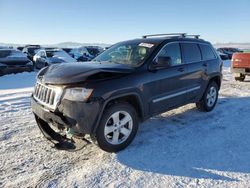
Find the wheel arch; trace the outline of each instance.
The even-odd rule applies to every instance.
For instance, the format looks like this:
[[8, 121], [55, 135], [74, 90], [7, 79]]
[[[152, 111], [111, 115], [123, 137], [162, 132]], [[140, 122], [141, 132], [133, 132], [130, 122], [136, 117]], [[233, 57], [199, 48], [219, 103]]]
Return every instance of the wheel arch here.
[[218, 85], [218, 89], [220, 89], [221, 85], [221, 76], [217, 75], [214, 76], [209, 79], [209, 83], [213, 82], [213, 81]]
[[143, 121], [145, 117], [144, 116], [143, 104], [140, 95], [137, 93], [127, 93], [125, 94], [117, 95], [117, 96], [109, 98], [109, 99], [105, 101], [103, 106], [101, 110], [98, 118], [93, 129], [92, 134], [95, 134], [97, 129], [99, 125], [105, 109], [114, 104], [121, 102], [126, 102], [133, 106], [135, 110], [140, 121]]

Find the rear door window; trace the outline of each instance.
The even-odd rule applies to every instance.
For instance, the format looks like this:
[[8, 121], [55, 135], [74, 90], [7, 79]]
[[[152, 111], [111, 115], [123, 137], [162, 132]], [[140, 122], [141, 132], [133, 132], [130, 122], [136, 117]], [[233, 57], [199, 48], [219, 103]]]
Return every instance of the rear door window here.
[[190, 63], [202, 61], [200, 60], [202, 59], [200, 50], [198, 44], [194, 43], [182, 43], [181, 45], [183, 56], [183, 60], [184, 58], [185, 63]]
[[200, 44], [200, 48], [202, 53], [202, 56], [203, 60], [209, 60], [216, 59], [216, 57], [213, 51], [209, 45]]

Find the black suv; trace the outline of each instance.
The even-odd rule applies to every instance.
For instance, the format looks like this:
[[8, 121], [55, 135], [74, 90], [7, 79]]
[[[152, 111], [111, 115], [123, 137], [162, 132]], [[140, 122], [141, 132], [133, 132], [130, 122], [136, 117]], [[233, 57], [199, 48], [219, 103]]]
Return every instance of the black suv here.
[[196, 103], [199, 110], [208, 112], [212, 110], [216, 104], [221, 83], [222, 73], [222, 61], [210, 43], [199, 38], [184, 34], [168, 35], [166, 34], [162, 37], [149, 35], [142, 38], [118, 43], [114, 45], [95, 58], [93, 62], [60, 64], [50, 66], [43, 69], [38, 73], [37, 81], [31, 101], [34, 114], [38, 125], [46, 138], [55, 143], [59, 147], [68, 146], [65, 148], [74, 149], [77, 147], [77, 139], [82, 141], [87, 133], [103, 150], [110, 152], [116, 152], [123, 149], [131, 143], [135, 136], [138, 128], [138, 123], [143, 121], [153, 116], [174, 108], [182, 106], [189, 103]]

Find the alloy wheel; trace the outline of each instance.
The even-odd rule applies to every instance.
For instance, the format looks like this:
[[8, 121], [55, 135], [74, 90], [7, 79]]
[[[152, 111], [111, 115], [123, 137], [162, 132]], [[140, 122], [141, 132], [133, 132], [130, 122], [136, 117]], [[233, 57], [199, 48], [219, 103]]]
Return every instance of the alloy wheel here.
[[110, 144], [117, 145], [122, 143], [125, 142], [130, 135], [132, 131], [133, 125], [133, 121], [131, 116], [128, 112], [124, 111], [118, 111], [114, 113], [108, 118], [108, 120], [105, 125], [104, 129], [104, 133], [106, 141], [110, 143]]
[[211, 107], [215, 104], [217, 96], [217, 92], [216, 88], [212, 86], [213, 87], [210, 87], [209, 91], [207, 93], [207, 98], [206, 96], [207, 102], [208, 107]]

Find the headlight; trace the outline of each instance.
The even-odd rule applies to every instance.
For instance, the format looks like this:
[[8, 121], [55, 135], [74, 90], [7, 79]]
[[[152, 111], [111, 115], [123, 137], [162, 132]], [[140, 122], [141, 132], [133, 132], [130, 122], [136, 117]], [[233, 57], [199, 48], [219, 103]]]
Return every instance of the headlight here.
[[63, 99], [66, 99], [72, 101], [80, 101], [84, 102], [85, 101], [89, 98], [92, 93], [93, 89], [79, 88], [67, 88], [65, 91], [65, 93]]

